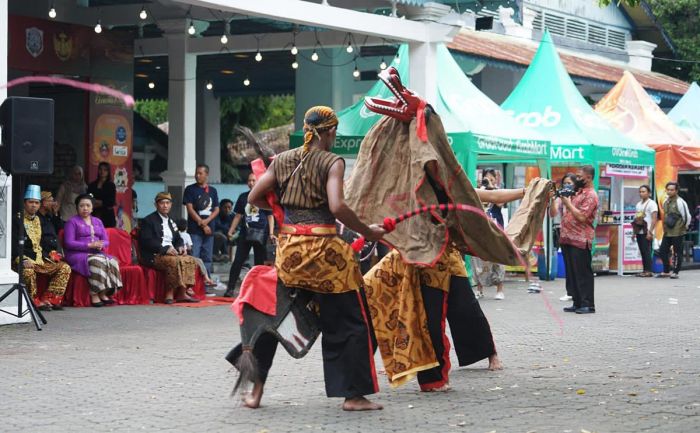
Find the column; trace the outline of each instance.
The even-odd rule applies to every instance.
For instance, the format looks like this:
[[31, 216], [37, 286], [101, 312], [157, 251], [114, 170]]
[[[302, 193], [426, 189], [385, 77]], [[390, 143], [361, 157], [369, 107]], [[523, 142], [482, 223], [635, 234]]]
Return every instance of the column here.
[[431, 104], [437, 104], [437, 67], [436, 50], [437, 44], [434, 42], [417, 42], [413, 43], [409, 43], [409, 56], [410, 62], [409, 66], [410, 88]]
[[168, 144], [168, 170], [161, 174], [167, 189], [173, 195], [173, 217], [186, 216], [185, 209], [182, 205], [182, 198], [185, 186], [194, 182], [196, 160], [196, 55], [188, 53], [189, 36], [186, 31], [189, 24], [185, 19], [159, 21], [158, 25], [165, 32], [165, 36], [168, 41], [169, 77], [168, 98], [169, 102], [168, 109], [169, 135]]
[[202, 134], [202, 143], [200, 144], [204, 149], [204, 156], [203, 160], [210, 168], [209, 182], [214, 183], [221, 183], [221, 148], [220, 123], [220, 100], [214, 96], [214, 90], [208, 90], [202, 85], [202, 114], [199, 118], [202, 124], [203, 129]]

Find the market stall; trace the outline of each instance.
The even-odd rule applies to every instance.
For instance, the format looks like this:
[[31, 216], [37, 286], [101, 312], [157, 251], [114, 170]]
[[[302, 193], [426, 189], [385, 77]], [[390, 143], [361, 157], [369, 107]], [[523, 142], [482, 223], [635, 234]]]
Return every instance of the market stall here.
[[595, 112], [581, 95], [561, 62], [550, 34], [546, 30], [542, 41], [530, 65], [520, 82], [502, 105], [503, 109], [510, 112], [521, 124], [534, 128], [550, 141], [550, 161], [553, 179], [558, 180], [567, 172], [575, 172], [580, 165], [589, 164], [597, 168], [593, 186], [598, 189], [601, 203], [593, 252], [593, 265], [596, 272], [615, 270], [621, 273], [624, 266], [618, 266], [619, 258], [624, 258], [624, 253], [618, 240], [624, 237], [624, 195], [625, 181], [631, 176], [643, 176], [648, 182], [654, 162], [654, 151], [622, 134], [612, 127]]
[[[655, 180], [656, 196], [660, 206], [665, 198], [665, 185], [668, 181], [677, 180], [686, 175], [690, 175], [691, 180], [696, 180], [694, 174], [700, 167], [700, 140], [682, 130], [658, 106], [630, 72], [625, 72], [620, 80], [596, 105], [595, 110], [621, 132], [638, 142], [648, 145], [656, 151]], [[625, 183], [626, 188], [623, 192], [624, 210], [627, 217], [634, 212], [634, 205], [639, 199], [634, 187], [639, 187], [644, 180], [634, 179]], [[624, 257], [633, 263], [625, 262], [624, 271], [641, 270], [641, 258], [636, 247], [630, 251], [624, 250]], [[656, 230], [656, 237], [660, 240], [663, 234], [660, 217]], [[694, 197], [685, 197], [691, 209], [695, 209]], [[625, 236], [632, 232], [631, 224], [624, 224]], [[690, 190], [698, 189], [696, 185]]]

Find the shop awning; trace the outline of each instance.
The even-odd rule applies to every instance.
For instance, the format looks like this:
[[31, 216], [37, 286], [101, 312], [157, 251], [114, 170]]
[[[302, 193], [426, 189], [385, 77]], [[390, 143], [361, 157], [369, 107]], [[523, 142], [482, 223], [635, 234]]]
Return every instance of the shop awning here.
[[521, 124], [534, 128], [545, 137], [551, 140], [550, 164], [562, 164], [579, 165], [583, 163], [598, 164], [625, 164], [654, 166], [654, 151], [643, 144], [638, 143], [622, 134], [613, 128], [594, 111], [580, 94], [560, 59], [549, 32], [545, 32], [539, 47], [530, 65], [519, 83], [503, 104], [502, 108], [512, 113]]
[[[477, 32], [463, 29], [448, 46], [448, 48], [485, 61], [520, 68], [530, 66], [538, 46], [529, 40], [488, 32]], [[619, 64], [572, 54], [562, 53], [560, 57], [566, 70], [571, 76], [596, 81], [607, 84], [615, 84], [622, 76], [624, 71], [629, 68]], [[632, 70], [633, 74], [645, 89], [659, 92], [661, 96], [667, 96], [674, 100], [687, 91], [688, 84], [683, 81], [661, 74], [649, 71]]]
[[700, 168], [700, 140], [695, 139], [684, 132], [661, 110], [631, 73], [626, 71], [621, 79], [596, 105], [595, 110], [618, 130], [636, 141], [647, 145], [656, 150], [657, 154], [657, 167], [662, 153], [669, 152], [668, 158], [664, 157], [663, 161], [669, 161], [675, 167], [683, 169], [694, 168]]

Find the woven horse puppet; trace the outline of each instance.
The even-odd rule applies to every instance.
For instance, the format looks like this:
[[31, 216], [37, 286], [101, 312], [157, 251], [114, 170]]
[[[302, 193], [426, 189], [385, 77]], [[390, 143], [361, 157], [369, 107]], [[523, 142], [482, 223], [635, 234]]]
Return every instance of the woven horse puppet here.
[[376, 221], [404, 210], [442, 204], [464, 204], [474, 211], [432, 211], [397, 226], [395, 230], [384, 237], [384, 242], [397, 249], [406, 263], [421, 266], [434, 266], [451, 242], [459, 251], [493, 262], [509, 265], [521, 265], [524, 256], [531, 248], [541, 227], [548, 201], [547, 190], [551, 189], [551, 182], [544, 179], [533, 181], [523, 201], [504, 232], [483, 213], [481, 201], [449, 144], [441, 119], [426, 102], [404, 86], [396, 68], [390, 67], [378, 75], [396, 98], [391, 100], [367, 97], [364, 103], [369, 110], [384, 115], [371, 129], [362, 142], [352, 174], [346, 183], [346, 201], [362, 221]]

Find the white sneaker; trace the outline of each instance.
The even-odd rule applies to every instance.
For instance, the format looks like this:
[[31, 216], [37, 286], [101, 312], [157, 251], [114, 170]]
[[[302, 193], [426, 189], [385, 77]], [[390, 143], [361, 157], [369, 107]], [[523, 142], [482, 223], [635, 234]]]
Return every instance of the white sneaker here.
[[476, 291], [475, 293], [475, 297], [478, 299], [485, 297], [484, 296], [482, 292]]
[[495, 296], [494, 295], [494, 299], [499, 300], [504, 300], [505, 296], [503, 292], [497, 292]]
[[572, 299], [572, 297], [567, 295], [563, 296], [558, 299], [561, 301], [567, 302], [565, 301], [571, 301]]

